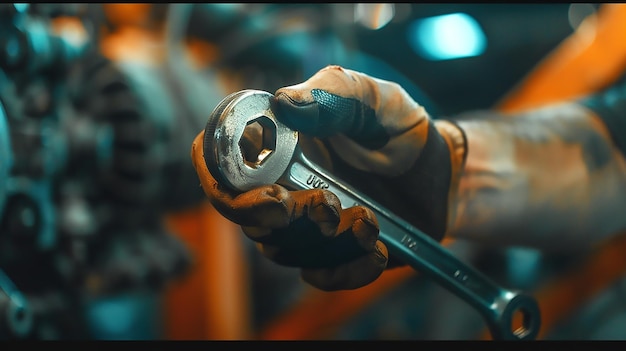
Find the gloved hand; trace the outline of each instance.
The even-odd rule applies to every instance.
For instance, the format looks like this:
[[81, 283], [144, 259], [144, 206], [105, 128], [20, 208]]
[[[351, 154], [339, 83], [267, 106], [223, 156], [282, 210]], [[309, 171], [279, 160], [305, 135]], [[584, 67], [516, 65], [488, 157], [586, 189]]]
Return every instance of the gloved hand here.
[[[275, 94], [275, 113], [277, 118], [292, 129], [300, 131], [303, 150], [310, 159], [437, 240], [441, 240], [449, 223], [454, 217], [448, 205], [450, 196], [456, 191], [466, 152], [465, 138], [461, 129], [451, 122], [441, 120], [434, 122], [423, 108], [410, 97], [398, 84], [377, 79], [364, 74], [337, 66], [328, 66], [301, 84], [278, 89]], [[290, 191], [279, 185], [273, 184], [240, 193], [218, 183], [206, 167], [203, 152], [204, 132], [200, 132], [192, 146], [192, 158], [202, 186], [210, 201], [222, 215], [241, 226], [244, 233], [258, 244], [261, 253], [278, 264], [300, 267], [303, 280], [320, 289], [328, 291], [359, 288], [374, 281], [386, 268], [404, 264], [389, 257], [387, 249], [378, 239], [378, 222], [370, 209], [359, 206], [342, 209], [338, 198], [329, 191], [321, 189]]]

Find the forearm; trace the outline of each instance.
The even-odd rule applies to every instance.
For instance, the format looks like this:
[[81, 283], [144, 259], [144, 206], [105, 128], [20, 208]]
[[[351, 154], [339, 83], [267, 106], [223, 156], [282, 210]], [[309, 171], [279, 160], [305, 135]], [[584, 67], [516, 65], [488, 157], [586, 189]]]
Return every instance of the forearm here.
[[587, 110], [577, 105], [560, 105], [510, 117], [460, 120], [459, 124], [466, 133], [468, 146], [467, 160], [457, 193], [452, 202], [456, 210], [456, 218], [448, 233], [450, 237], [467, 239], [497, 245], [519, 245], [550, 249], [585, 248], [626, 228], [626, 160], [614, 145], [604, 124]]

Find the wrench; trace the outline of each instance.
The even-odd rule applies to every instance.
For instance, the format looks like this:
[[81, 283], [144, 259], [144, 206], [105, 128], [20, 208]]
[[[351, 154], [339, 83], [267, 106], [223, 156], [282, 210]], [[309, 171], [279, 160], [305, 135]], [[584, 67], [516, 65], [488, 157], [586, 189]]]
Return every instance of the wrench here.
[[[276, 183], [293, 190], [320, 188], [332, 191], [340, 200], [343, 208], [359, 205], [367, 207], [374, 211], [380, 226], [379, 239], [387, 245], [389, 253], [401, 259], [414, 269], [426, 275], [477, 309], [483, 317], [494, 340], [533, 340], [538, 333], [540, 324], [540, 312], [536, 300], [531, 296], [518, 291], [511, 291], [499, 286], [482, 273], [465, 264], [432, 238], [361, 193], [315, 164], [307, 158], [298, 145], [299, 133], [289, 128], [276, 119], [271, 104], [273, 94], [259, 90], [243, 90], [229, 95], [218, 104], [209, 117], [205, 130], [204, 145], [204, 157], [208, 169], [218, 182], [240, 191], [246, 191], [259, 186]], [[240, 143], [246, 127], [256, 122], [263, 126], [263, 148], [255, 159], [249, 160], [245, 158]], [[514, 327], [514, 316], [517, 322]]]

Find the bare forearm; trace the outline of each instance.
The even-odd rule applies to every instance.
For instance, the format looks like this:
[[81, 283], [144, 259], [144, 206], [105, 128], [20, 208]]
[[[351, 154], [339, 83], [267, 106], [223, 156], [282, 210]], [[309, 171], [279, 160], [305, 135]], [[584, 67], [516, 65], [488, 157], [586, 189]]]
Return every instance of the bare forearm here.
[[622, 154], [615, 148], [603, 123], [583, 108], [575, 105], [561, 105], [530, 112], [523, 115], [497, 118], [460, 120], [459, 125], [466, 131], [468, 146], [467, 162], [454, 203], [456, 210], [456, 219], [449, 233], [450, 237], [470, 239], [490, 244], [522, 245], [548, 249], [567, 249], [587, 247], [626, 228], [626, 162]]

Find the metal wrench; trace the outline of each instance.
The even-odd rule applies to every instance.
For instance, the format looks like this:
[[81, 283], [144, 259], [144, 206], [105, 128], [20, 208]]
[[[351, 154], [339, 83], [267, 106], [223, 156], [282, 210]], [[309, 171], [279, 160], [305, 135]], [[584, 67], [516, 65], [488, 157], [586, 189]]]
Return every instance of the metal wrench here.
[[[206, 125], [204, 141], [204, 156], [207, 167], [216, 180], [240, 191], [246, 191], [262, 185], [277, 183], [293, 190], [318, 188], [331, 190], [340, 200], [343, 208], [359, 205], [368, 207], [374, 212], [378, 220], [380, 229], [379, 239], [387, 245], [390, 254], [401, 259], [416, 270], [426, 275], [477, 309], [484, 318], [494, 340], [533, 340], [538, 333], [540, 325], [540, 313], [537, 302], [532, 296], [516, 291], [511, 291], [497, 285], [482, 273], [467, 265], [429, 236], [354, 189], [308, 159], [298, 145], [299, 133], [290, 129], [277, 120], [271, 106], [272, 93], [258, 90], [243, 90], [225, 97], [211, 114]], [[246, 160], [240, 144], [245, 128], [256, 121], [263, 127], [263, 149], [254, 160]], [[514, 326], [514, 317], [521, 317], [520, 325]]]

